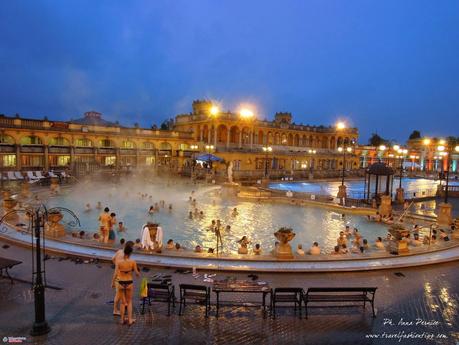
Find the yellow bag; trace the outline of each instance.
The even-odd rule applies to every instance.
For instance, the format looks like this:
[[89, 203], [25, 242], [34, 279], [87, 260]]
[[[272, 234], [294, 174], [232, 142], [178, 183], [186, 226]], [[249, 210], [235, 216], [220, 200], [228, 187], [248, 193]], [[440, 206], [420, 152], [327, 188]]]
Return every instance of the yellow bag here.
[[148, 295], [148, 282], [147, 278], [143, 278], [141, 282], [140, 289], [140, 297], [143, 298], [147, 297]]

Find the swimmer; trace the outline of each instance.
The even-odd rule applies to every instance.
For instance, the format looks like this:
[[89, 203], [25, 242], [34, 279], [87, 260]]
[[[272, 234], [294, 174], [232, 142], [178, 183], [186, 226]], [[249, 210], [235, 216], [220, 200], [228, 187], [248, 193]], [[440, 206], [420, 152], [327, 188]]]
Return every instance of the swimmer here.
[[154, 214], [155, 211], [154, 206], [150, 206], [148, 213], [151, 215]]
[[173, 208], [172, 204], [169, 204], [169, 208], [168, 206], [169, 212], [171, 212]]
[[189, 218], [188, 216], [189, 219], [193, 219], [193, 214], [191, 210], [189, 213]]
[[102, 209], [102, 205], [100, 201], [98, 201], [96, 207], [96, 209]]
[[123, 222], [119, 222], [118, 225], [118, 232], [122, 232], [126, 231], [126, 227], [124, 226]]
[[237, 208], [234, 208], [232, 212], [232, 216], [235, 217], [238, 215], [238, 211]]
[[88, 204], [90, 203], [86, 204], [85, 208], [85, 212], [90, 212], [92, 210], [90, 204]]

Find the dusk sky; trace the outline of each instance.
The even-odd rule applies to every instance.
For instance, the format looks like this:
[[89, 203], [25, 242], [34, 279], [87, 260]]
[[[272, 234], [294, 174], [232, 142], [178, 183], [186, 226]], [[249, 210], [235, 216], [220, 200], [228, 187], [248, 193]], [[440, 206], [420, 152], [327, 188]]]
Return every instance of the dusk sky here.
[[385, 138], [405, 141], [413, 128], [432, 136], [459, 135], [459, 1], [384, 0], [343, 1], [320, 0], [314, 1], [191, 1], [16, 1], [1, 1], [0, 8], [0, 113], [30, 117], [68, 120], [81, 117], [85, 111], [95, 110], [103, 113], [107, 120], [118, 120], [127, 126], [136, 122], [148, 127], [178, 113], [190, 112], [192, 100], [206, 98], [218, 100], [225, 109], [236, 110], [241, 103], [253, 104], [260, 118], [272, 118], [276, 111], [291, 111], [296, 123], [332, 125], [339, 118], [345, 118], [360, 129], [360, 143], [366, 143], [371, 132], [377, 132]]

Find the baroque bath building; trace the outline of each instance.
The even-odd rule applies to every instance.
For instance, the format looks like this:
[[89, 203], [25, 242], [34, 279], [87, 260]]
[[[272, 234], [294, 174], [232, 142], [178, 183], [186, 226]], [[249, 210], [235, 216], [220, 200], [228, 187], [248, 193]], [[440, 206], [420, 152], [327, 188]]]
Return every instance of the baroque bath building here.
[[[116, 122], [110, 122], [103, 119], [100, 113], [93, 111], [85, 113], [83, 119], [60, 121], [29, 119], [18, 116], [0, 116], [0, 164], [3, 171], [12, 170], [18, 171], [35, 170], [47, 171], [68, 169], [77, 174], [88, 172], [105, 167], [114, 169], [135, 168], [157, 168], [183, 172], [197, 154], [205, 152], [213, 153], [228, 162], [232, 161], [236, 177], [241, 177], [245, 175], [260, 176], [267, 170], [272, 174], [293, 174], [337, 175], [342, 169], [343, 160], [347, 171], [359, 168], [358, 159], [353, 153], [347, 153], [345, 157], [338, 151], [338, 147], [355, 147], [359, 135], [356, 128], [346, 128], [340, 129], [330, 126], [312, 126], [295, 124], [291, 114], [286, 112], [276, 113], [273, 121], [261, 120], [253, 116], [243, 116], [239, 113], [212, 111], [212, 101], [193, 101], [192, 113], [177, 115], [172, 128], [167, 130], [140, 128], [139, 126], [125, 127]], [[225, 170], [222, 165], [216, 169]]]

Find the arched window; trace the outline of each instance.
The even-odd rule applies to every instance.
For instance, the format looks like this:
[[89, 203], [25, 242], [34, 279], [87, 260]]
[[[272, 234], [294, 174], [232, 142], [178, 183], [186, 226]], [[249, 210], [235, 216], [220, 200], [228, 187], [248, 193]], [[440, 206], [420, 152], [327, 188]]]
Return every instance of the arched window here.
[[61, 137], [55, 137], [50, 140], [49, 145], [54, 146], [70, 146], [70, 142], [65, 138]]
[[171, 144], [166, 142], [162, 142], [160, 145], [160, 150], [164, 150], [164, 151], [168, 150], [172, 150], [172, 148]]
[[135, 147], [135, 146], [134, 142], [127, 140], [126, 140], [122, 142], [122, 148], [129, 149], [134, 149]]
[[92, 141], [90, 139], [84, 138], [79, 138], [75, 140], [75, 146], [78, 147], [92, 147]]
[[115, 146], [112, 140], [108, 139], [101, 139], [99, 142], [100, 147], [110, 148], [111, 147], [115, 147]]
[[143, 149], [154, 149], [154, 144], [150, 142], [144, 142], [143, 145]]
[[43, 143], [41, 139], [39, 137], [35, 136], [26, 136], [21, 139], [21, 145], [42, 145]]
[[14, 138], [10, 136], [6, 135], [0, 135], [0, 144], [7, 144], [11, 145], [15, 144]]

